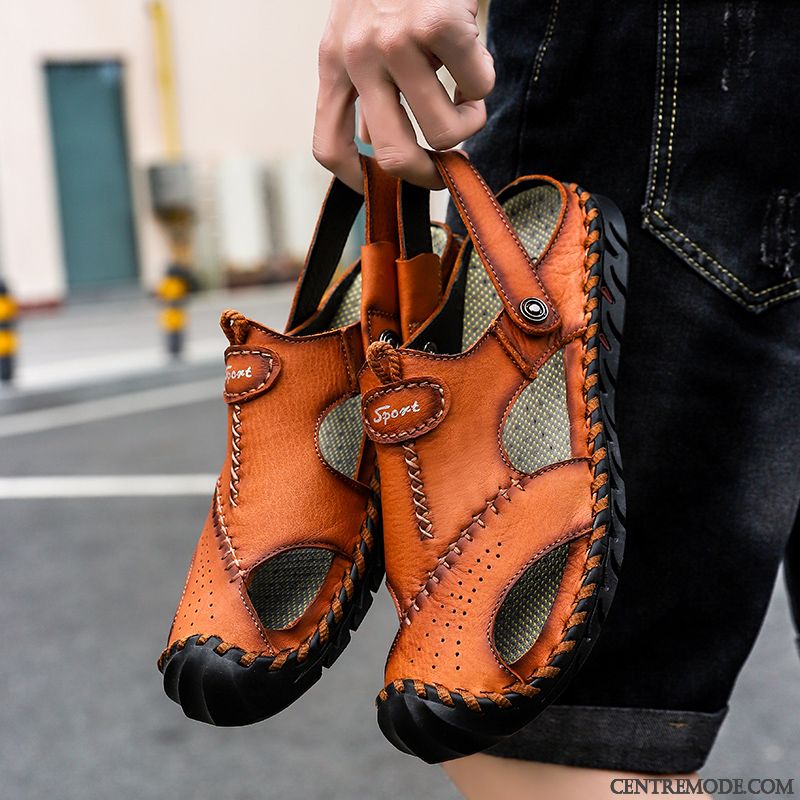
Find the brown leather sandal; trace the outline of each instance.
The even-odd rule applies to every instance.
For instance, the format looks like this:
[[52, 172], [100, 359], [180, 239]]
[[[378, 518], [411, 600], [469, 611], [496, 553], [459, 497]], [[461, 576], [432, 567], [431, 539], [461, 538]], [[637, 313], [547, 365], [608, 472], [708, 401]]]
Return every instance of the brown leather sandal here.
[[452, 151], [434, 158], [472, 241], [464, 244], [442, 307], [404, 348], [380, 341], [368, 347], [368, 366], [360, 375], [365, 430], [377, 447], [381, 481], [387, 579], [401, 623], [387, 660], [385, 684], [377, 700], [379, 725], [392, 744], [431, 763], [478, 752], [519, 729], [555, 698], [588, 653], [608, 609], [616, 585], [624, 538], [624, 497], [614, 417], [614, 393], [623, 320], [627, 266], [624, 221], [611, 202], [546, 177], [521, 178], [495, 198], [464, 155]]
[[[365, 198], [338, 181], [331, 184], [297, 290], [286, 334], [272, 331], [234, 311], [224, 312], [221, 325], [228, 339], [224, 398], [228, 407], [228, 447], [207, 520], [200, 536], [165, 649], [159, 660], [166, 692], [189, 716], [216, 725], [240, 725], [258, 721], [281, 711], [309, 688], [342, 652], [370, 605], [383, 574], [378, 485], [374, 449], [363, 434], [357, 373], [363, 364], [365, 347], [378, 340], [400, 343], [403, 329], [398, 309], [396, 183], [365, 158], [366, 241], [361, 258], [326, 293], [349, 231]], [[433, 232], [441, 251], [452, 250], [449, 231], [442, 226]], [[429, 264], [438, 265], [438, 256], [420, 255]]]

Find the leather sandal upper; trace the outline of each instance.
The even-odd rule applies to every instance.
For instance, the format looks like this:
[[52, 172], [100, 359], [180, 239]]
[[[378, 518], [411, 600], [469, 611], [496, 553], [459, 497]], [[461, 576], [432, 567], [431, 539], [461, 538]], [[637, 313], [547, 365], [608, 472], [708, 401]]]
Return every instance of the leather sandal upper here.
[[369, 516], [377, 518], [375, 452], [363, 433], [357, 375], [363, 364], [365, 347], [389, 329], [399, 336], [395, 264], [399, 251], [396, 226], [396, 182], [364, 159], [368, 235], [359, 261], [329, 286], [349, 229], [365, 199], [336, 180], [331, 185], [295, 295], [286, 334], [271, 330], [234, 311], [225, 311], [220, 322], [230, 344], [225, 352], [224, 399], [227, 406], [227, 451], [169, 636], [168, 650], [194, 636], [220, 638], [222, 649], [236, 647], [252, 658], [263, 654], [285, 660], [287, 652], [306, 652], [313, 641], [326, 640], [329, 620], [341, 617], [342, 598], [348, 600], [376, 545], [366, 523]]
[[[398, 183], [364, 158], [364, 198], [335, 179], [328, 191], [290, 312], [286, 333], [275, 332], [233, 310], [222, 313], [221, 326], [230, 344], [226, 350], [223, 398], [227, 407], [227, 449], [207, 518], [193, 557], [169, 637], [167, 655], [192, 637], [219, 638], [218, 655], [232, 648], [245, 652], [240, 663], [248, 664], [261, 655], [270, 657], [278, 669], [293, 652], [302, 663], [313, 644], [324, 644], [365, 573], [368, 560], [379, 556], [373, 534], [378, 522], [378, 479], [374, 446], [364, 433], [358, 377], [367, 347], [378, 341], [400, 341], [422, 323], [440, 300], [455, 253], [452, 234], [444, 225], [432, 230], [426, 214], [400, 236], [397, 220]], [[362, 204], [366, 209], [365, 241], [359, 261], [333, 280], [341, 250]], [[433, 269], [439, 283], [429, 291], [415, 266], [402, 268], [404, 279], [397, 279], [400, 254], [412, 256], [406, 241], [427, 250], [413, 255]], [[405, 319], [401, 319], [399, 295], [405, 296]], [[432, 237], [437, 239], [438, 254], [434, 256]]]
[[[401, 623], [387, 660], [385, 680], [400, 690], [410, 680], [422, 695], [430, 685], [448, 705], [454, 692], [464, 698], [491, 697], [502, 706], [504, 694], [533, 692], [531, 680], [546, 673], [554, 655], [570, 647], [564, 636], [577, 621], [574, 608], [586, 591], [585, 578], [592, 566], [590, 551], [603, 479], [594, 473], [602, 454], [595, 452], [592, 414], [597, 404], [586, 395], [594, 381], [587, 368], [596, 355], [590, 346], [597, 329], [590, 324], [596, 279], [592, 278], [592, 215], [578, 191], [544, 176], [524, 179], [507, 188], [497, 200], [463, 155], [446, 152], [435, 159], [471, 238], [463, 246], [443, 305], [406, 348], [372, 343], [360, 379], [365, 432], [376, 446], [381, 477], [387, 580]], [[516, 229], [499, 205], [515, 201], [519, 210]]]

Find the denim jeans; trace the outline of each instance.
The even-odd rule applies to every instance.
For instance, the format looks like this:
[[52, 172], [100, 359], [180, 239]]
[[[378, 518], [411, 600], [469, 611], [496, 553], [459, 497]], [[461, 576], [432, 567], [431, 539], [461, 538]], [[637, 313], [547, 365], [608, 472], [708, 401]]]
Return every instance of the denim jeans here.
[[628, 508], [626, 553], [617, 598], [591, 657], [557, 703], [524, 730], [491, 751], [498, 755], [609, 769], [663, 773], [695, 770], [703, 764], [724, 716], [734, 681], [758, 634], [784, 552], [792, 553], [786, 576], [800, 583], [800, 526], [789, 544], [800, 502], [800, 106], [795, 84], [800, 71], [800, 3], [784, 0], [627, 2], [623, 0], [493, 0], [490, 10], [489, 44], [496, 60], [497, 85], [489, 100], [489, 124], [466, 148], [496, 191], [519, 174], [546, 173], [612, 198], [624, 212], [629, 228], [631, 259], [628, 310], [617, 399]]

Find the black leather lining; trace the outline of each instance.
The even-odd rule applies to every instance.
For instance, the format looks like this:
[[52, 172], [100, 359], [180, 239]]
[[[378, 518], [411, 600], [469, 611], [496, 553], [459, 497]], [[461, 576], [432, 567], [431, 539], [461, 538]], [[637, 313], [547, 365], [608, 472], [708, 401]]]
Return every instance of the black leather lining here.
[[429, 342], [435, 344], [437, 352], [445, 354], [459, 354], [462, 350], [462, 328], [464, 308], [467, 271], [462, 257], [459, 262], [455, 267], [456, 274], [444, 304], [439, 313], [418, 331], [416, 335], [406, 346], [411, 349], [422, 350]]
[[334, 180], [322, 207], [318, 226], [307, 257], [297, 294], [297, 299], [293, 313], [288, 324], [289, 331], [296, 328], [314, 314], [339, 264], [342, 253], [351, 229], [364, 202], [364, 197], [338, 180]]
[[433, 247], [432, 243], [430, 213], [430, 195], [428, 190], [405, 182], [401, 182], [399, 191], [400, 201], [402, 249], [403, 257], [409, 260], [420, 254], [432, 252]]

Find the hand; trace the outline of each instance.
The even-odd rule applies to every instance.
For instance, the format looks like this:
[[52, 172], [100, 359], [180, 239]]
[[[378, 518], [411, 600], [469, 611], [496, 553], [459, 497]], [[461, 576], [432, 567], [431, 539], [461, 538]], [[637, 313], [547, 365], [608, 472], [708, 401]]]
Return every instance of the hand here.
[[[361, 137], [372, 142], [379, 165], [390, 174], [428, 188], [439, 188], [443, 185], [424, 149], [418, 145], [413, 127], [399, 99], [402, 92], [429, 145], [436, 150], [450, 149], [482, 128], [486, 120], [484, 99], [493, 88], [495, 76], [492, 57], [479, 39], [476, 18], [479, 0], [332, 0], [331, 11], [319, 50], [319, 84], [313, 148], [316, 159], [354, 189], [361, 191], [362, 179], [355, 141], [355, 99], [359, 98]], [[455, 101], [451, 99], [435, 73], [444, 64], [456, 82]]]

